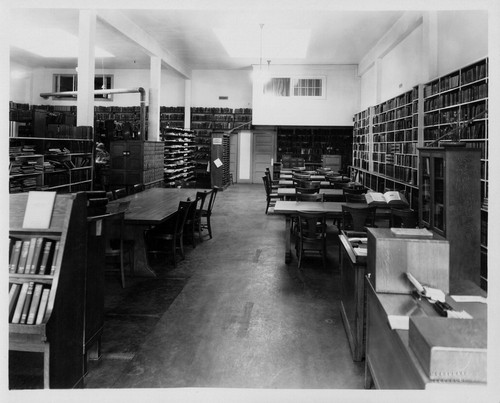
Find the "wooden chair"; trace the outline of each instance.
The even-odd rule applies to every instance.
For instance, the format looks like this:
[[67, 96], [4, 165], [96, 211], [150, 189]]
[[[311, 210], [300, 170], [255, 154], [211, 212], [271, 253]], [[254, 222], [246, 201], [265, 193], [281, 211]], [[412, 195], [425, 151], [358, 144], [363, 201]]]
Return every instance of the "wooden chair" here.
[[119, 259], [120, 272], [122, 288], [125, 288], [125, 274], [124, 267], [125, 263], [124, 256], [128, 257], [127, 261], [132, 275], [134, 274], [134, 248], [135, 244], [133, 240], [124, 239], [125, 230], [124, 223], [124, 211], [118, 213], [112, 214], [104, 218], [103, 222], [104, 226], [105, 257], [107, 266]]
[[114, 195], [115, 199], [119, 199], [124, 197], [127, 196], [127, 190], [124, 188], [121, 188], [113, 190]]
[[297, 193], [296, 196], [296, 200], [299, 201], [312, 201], [323, 202], [324, 200], [324, 194], [322, 193], [314, 193], [310, 194], [306, 193]]
[[268, 179], [271, 184], [271, 188], [273, 192], [274, 191], [279, 187], [279, 181], [277, 180], [273, 180], [271, 174], [270, 169], [268, 168], [266, 168], [265, 175], [266, 175]]
[[[208, 192], [210, 196], [207, 207], [201, 210], [200, 219], [201, 224], [200, 225], [201, 230], [207, 229], [210, 239], [212, 239], [212, 234], [211, 217], [213, 208], [217, 194], [219, 189], [218, 187], [214, 187]], [[266, 213], [267, 215], [267, 208]]]
[[130, 188], [130, 192], [128, 193], [133, 194], [138, 193], [144, 190], [145, 188], [144, 184], [140, 183], [136, 184], [135, 184]]
[[277, 193], [273, 193], [272, 190], [271, 186], [267, 177], [268, 176], [265, 176], [261, 178], [263, 179], [263, 180], [266, 193], [266, 209], [265, 214], [267, 215], [268, 214], [268, 210], [270, 206], [274, 206], [276, 200], [281, 200], [281, 195], [280, 197]]
[[310, 174], [298, 174], [300, 173], [293, 172], [292, 179], [305, 180], [310, 180]]
[[342, 226], [344, 230], [361, 231], [365, 231], [366, 226], [374, 227], [376, 210], [376, 206], [367, 206], [353, 207], [346, 205], [342, 205], [342, 215], [343, 221]]
[[317, 188], [311, 187], [296, 187], [295, 189], [296, 195], [303, 194], [312, 194], [319, 193], [320, 188], [318, 186]]
[[411, 209], [398, 209], [392, 208], [391, 211], [390, 223], [390, 227], [403, 228], [416, 228], [418, 225], [418, 215], [416, 211]]
[[298, 260], [298, 268], [301, 268], [305, 254], [313, 252], [318, 253], [322, 258], [324, 268], [326, 268], [326, 214], [322, 213], [303, 212], [299, 212], [297, 216], [298, 224], [298, 228], [296, 245], [296, 249]]
[[200, 216], [202, 207], [202, 203], [206, 197], [206, 193], [202, 192], [197, 192], [196, 197], [189, 210], [186, 219], [184, 226], [184, 237], [190, 240], [194, 249], [196, 246], [196, 238], [195, 234], [198, 233], [199, 238], [201, 239], [201, 225]]
[[193, 201], [180, 201], [175, 216], [163, 223], [146, 232], [146, 241], [148, 245], [148, 254], [170, 254], [172, 257], [174, 267], [176, 267], [177, 260], [176, 258], [178, 249], [183, 260], [185, 257], [183, 240], [185, 223]]

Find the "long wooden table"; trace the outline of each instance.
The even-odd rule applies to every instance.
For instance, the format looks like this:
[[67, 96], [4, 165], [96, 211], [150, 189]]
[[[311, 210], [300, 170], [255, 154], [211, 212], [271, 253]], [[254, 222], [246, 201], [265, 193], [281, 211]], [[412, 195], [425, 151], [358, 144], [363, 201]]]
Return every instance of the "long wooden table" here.
[[[310, 175], [308, 180], [317, 181], [325, 181], [325, 175]], [[280, 179], [288, 180], [292, 180], [293, 178], [293, 174], [285, 174], [281, 173], [280, 175]]]
[[[282, 187], [294, 187], [294, 184], [293, 180], [289, 179], [280, 179], [278, 183], [279, 186]], [[322, 180], [321, 182], [320, 180], [320, 185], [322, 188], [325, 187], [330, 187], [330, 182]]]
[[278, 200], [275, 205], [274, 210], [274, 214], [281, 214], [285, 215], [286, 222], [285, 235], [285, 263], [289, 263], [291, 259], [291, 224], [292, 216], [297, 215], [298, 211], [317, 212], [323, 212], [332, 217], [339, 217], [342, 213], [342, 205], [346, 203], [336, 202], [314, 202], [292, 201], [284, 201]]
[[[320, 188], [319, 193], [322, 193], [326, 199], [336, 199], [334, 201], [343, 201], [344, 199], [343, 190], [341, 189], [324, 188]], [[290, 199], [294, 199], [296, 194], [295, 188], [277, 188], [277, 195], [282, 196], [285, 200]]]
[[123, 202], [130, 201], [129, 207], [125, 214], [124, 220], [126, 228], [125, 238], [134, 240], [135, 244], [134, 249], [134, 274], [150, 277], [156, 277], [156, 274], [150, 266], [148, 262], [147, 252], [144, 232], [148, 229], [163, 222], [176, 213], [178, 208], [179, 202], [188, 199], [195, 200], [197, 189], [157, 188], [151, 188], [109, 203], [110, 209], [114, 205]]

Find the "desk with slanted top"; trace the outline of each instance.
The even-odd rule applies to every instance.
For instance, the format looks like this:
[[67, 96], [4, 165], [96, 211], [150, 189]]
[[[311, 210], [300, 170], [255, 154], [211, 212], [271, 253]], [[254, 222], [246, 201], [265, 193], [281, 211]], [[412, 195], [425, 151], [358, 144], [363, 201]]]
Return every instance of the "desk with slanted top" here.
[[163, 222], [172, 216], [177, 212], [179, 202], [188, 199], [195, 200], [197, 189], [157, 188], [151, 188], [135, 194], [130, 195], [115, 201], [108, 203], [109, 207], [122, 202], [130, 201], [129, 207], [125, 214], [124, 221], [128, 231], [124, 238], [133, 239], [135, 243], [134, 252], [134, 269], [136, 275], [142, 275], [148, 277], [156, 277], [154, 270], [149, 266], [148, 262], [146, 245], [144, 235], [144, 231]]

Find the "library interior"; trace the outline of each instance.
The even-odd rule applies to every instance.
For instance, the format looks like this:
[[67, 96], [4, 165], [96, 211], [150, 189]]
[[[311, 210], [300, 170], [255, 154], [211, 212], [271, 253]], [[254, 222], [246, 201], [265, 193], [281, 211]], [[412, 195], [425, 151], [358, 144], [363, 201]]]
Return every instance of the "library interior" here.
[[491, 218], [497, 217], [493, 195], [496, 191], [493, 131], [500, 128], [490, 108], [499, 105], [494, 88], [500, 68], [495, 33], [500, 37], [500, 7], [493, 2], [463, 2], [459, 8], [439, 0], [431, 7], [409, 8], [388, 0], [385, 8], [366, 7], [366, 2], [308, 1], [158, 1], [41, 3], [29, 0], [5, 5], [8, 36], [5, 105], [10, 104], [4, 144], [9, 153], [7, 210], [9, 247], [3, 257], [9, 262], [8, 287], [9, 305], [5, 349], [5, 383], [12, 398], [40, 390], [41, 401], [62, 388], [75, 400], [94, 394], [113, 401], [144, 399], [144, 392], [181, 401], [243, 400], [332, 401], [339, 396], [351, 401], [418, 399], [461, 402], [485, 402], [500, 391], [494, 380], [500, 371], [493, 358], [500, 320], [495, 310], [499, 280], [491, 246], [500, 238]]

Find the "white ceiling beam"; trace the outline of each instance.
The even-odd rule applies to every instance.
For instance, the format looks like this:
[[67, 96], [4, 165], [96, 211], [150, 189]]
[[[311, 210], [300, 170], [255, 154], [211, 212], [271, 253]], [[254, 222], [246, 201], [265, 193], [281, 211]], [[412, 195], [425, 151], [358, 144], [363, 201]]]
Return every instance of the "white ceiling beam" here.
[[191, 76], [191, 71], [185, 66], [183, 62], [166, 50], [162, 48], [158, 42], [150, 35], [139, 27], [131, 20], [119, 11], [115, 10], [112, 11], [104, 10], [97, 11], [97, 17], [114, 28], [144, 49], [144, 51], [150, 56], [162, 58], [162, 64], [174, 70], [185, 78], [190, 80]]

